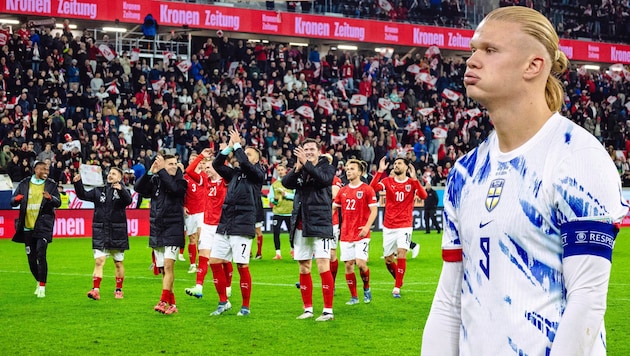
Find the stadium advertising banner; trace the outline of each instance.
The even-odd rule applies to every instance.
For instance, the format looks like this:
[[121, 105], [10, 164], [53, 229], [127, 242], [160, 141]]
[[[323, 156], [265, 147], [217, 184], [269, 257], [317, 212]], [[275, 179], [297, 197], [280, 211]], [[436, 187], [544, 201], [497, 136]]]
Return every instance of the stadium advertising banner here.
[[[467, 29], [460, 29], [338, 17], [248, 9], [176, 2], [149, 0], [115, 0], [106, 2], [97, 0], [0, 0], [0, 12], [13, 14], [60, 18], [73, 18], [89, 20], [112, 21], [118, 20], [122, 22], [140, 24], [146, 15], [151, 13], [160, 25], [179, 27], [185, 25], [194, 28], [229, 31], [257, 34], [270, 34], [283, 36], [326, 39], [381, 44], [386, 44], [419, 47], [437, 46], [444, 49], [469, 51], [469, 43], [474, 31]], [[592, 62], [617, 63], [630, 64], [630, 46], [623, 45], [561, 39], [561, 49], [569, 59]]]

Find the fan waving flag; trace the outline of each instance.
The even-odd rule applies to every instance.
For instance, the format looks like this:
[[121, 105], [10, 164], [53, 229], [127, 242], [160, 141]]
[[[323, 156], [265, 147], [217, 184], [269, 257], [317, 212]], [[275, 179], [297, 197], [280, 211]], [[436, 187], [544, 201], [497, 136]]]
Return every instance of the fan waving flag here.
[[585, 65], [580, 66], [577, 70], [578, 74], [581, 76], [586, 76], [587, 74], [587, 68], [586, 70]]
[[452, 90], [448, 89], [444, 89], [444, 90], [442, 93], [442, 97], [446, 98], [452, 101], [457, 101], [462, 95], [462, 94]]
[[162, 76], [159, 80], [155, 81], [151, 81], [151, 84], [154, 91], [158, 91], [162, 89], [162, 88], [166, 86], [165, 78], [163, 77]]
[[120, 94], [117, 83], [117, 80], [113, 80], [109, 85], [106, 90], [107, 93], [114, 94]]
[[431, 58], [432, 57], [440, 54], [440, 49], [436, 46], [431, 46], [426, 50], [425, 55], [427, 58]]
[[[346, 79], [342, 79], [344, 80], [338, 80], [336, 84], [344, 99], [345, 100], [349, 99], [348, 98], [346, 93], [345, 86]], [[350, 80], [352, 80], [351, 78]]]
[[332, 104], [329, 99], [322, 98], [318, 101], [317, 105], [318, 107], [322, 107], [324, 110], [326, 116], [331, 116], [334, 110]]
[[99, 51], [104, 58], [108, 61], [110, 61], [114, 59], [117, 55], [115, 51], [113, 50], [108, 46], [104, 44], [101, 44], [98, 48]]
[[473, 108], [466, 111], [466, 114], [470, 117], [472, 118], [481, 115], [481, 110], [477, 108]]
[[268, 99], [270, 102], [274, 110], [281, 110], [284, 104], [283, 100], [279, 99], [280, 98], [269, 97]]
[[416, 74], [420, 73], [421, 68], [417, 65], [416, 64], [412, 64], [407, 68], [407, 72], [414, 74]]
[[303, 105], [296, 109], [296, 112], [301, 115], [305, 118], [310, 119], [314, 118], [314, 113], [311, 107], [307, 105]]
[[436, 110], [433, 108], [422, 108], [424, 109], [420, 109], [419, 111], [423, 116], [427, 116], [434, 112]]
[[390, 111], [394, 109], [395, 109], [395, 104], [390, 100], [386, 98], [379, 98], [378, 103], [379, 107], [380, 107], [385, 110]]
[[367, 97], [364, 95], [358, 94], [354, 94], [350, 100], [350, 105], [357, 106], [367, 105]]
[[171, 60], [175, 60], [177, 57], [178, 56], [174, 53], [169, 51], [163, 51], [163, 55], [164, 59]]
[[186, 73], [190, 68], [192, 65], [191, 61], [188, 60], [185, 60], [178, 62], [176, 65], [178, 68], [182, 73]]
[[386, 12], [390, 12], [392, 9], [393, 8], [390, 2], [386, 0], [378, 0], [378, 6]]
[[342, 142], [347, 138], [347, 134], [340, 135], [336, 134], [333, 134], [330, 136], [331, 144], [334, 145], [338, 144]]
[[134, 64], [139, 61], [140, 48], [133, 48], [131, 51], [130, 57], [130, 61], [133, 65]]
[[615, 96], [610, 96], [605, 100], [610, 104], [612, 104], [617, 101], [617, 97]]
[[257, 106], [256, 102], [251, 95], [248, 95], [244, 98], [243, 103], [244, 105], [250, 107], [255, 107]]

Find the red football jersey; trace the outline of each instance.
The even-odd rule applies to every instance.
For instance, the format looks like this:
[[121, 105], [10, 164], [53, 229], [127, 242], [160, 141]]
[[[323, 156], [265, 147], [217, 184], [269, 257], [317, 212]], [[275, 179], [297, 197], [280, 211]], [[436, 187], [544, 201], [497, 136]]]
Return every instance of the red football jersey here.
[[[338, 225], [339, 223], [339, 211], [335, 210], [334, 209], [332, 216], [332, 225]], [[340, 188], [343, 186], [341, 179], [337, 176], [334, 176], [334, 178], [332, 184], [334, 186], [336, 186]]]
[[207, 194], [205, 199], [204, 220], [204, 224], [218, 226], [220, 219], [222, 210], [222, 206], [227, 192], [227, 187], [226, 181], [221, 178], [215, 181], [208, 179], [207, 173], [203, 172], [201, 174], [204, 180]]
[[377, 174], [371, 185], [376, 191], [386, 190], [386, 194], [385, 215], [383, 225], [391, 229], [413, 227], [412, 220], [413, 216], [414, 200], [416, 195], [424, 200], [428, 195], [417, 179], [411, 179], [407, 177], [404, 181], [400, 182], [393, 177], [387, 177], [379, 182], [380, 174]]
[[333, 204], [341, 209], [342, 216], [341, 233], [340, 241], [349, 242], [358, 241], [364, 238], [369, 238], [370, 234], [364, 237], [359, 237], [360, 230], [367, 222], [371, 212], [370, 207], [378, 204], [374, 189], [368, 185], [362, 182], [360, 185], [353, 187], [349, 184], [341, 188], [335, 199]]
[[184, 207], [188, 210], [188, 214], [192, 215], [193, 214], [202, 213], [204, 210], [205, 201], [204, 203], [205, 196], [205, 192], [203, 182], [203, 177], [200, 181], [196, 181], [191, 177], [187, 173], [183, 176], [188, 183], [188, 185], [184, 201]]

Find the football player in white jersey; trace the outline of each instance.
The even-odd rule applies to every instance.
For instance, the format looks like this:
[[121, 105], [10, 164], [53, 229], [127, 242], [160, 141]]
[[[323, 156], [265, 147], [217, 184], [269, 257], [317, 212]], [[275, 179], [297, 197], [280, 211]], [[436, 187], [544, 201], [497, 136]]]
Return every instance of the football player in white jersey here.
[[610, 158], [595, 137], [557, 112], [562, 106], [563, 89], [557, 78], [566, 70], [569, 61], [559, 47], [559, 39], [551, 23], [540, 13], [526, 7], [504, 7], [492, 11], [478, 26], [470, 42], [472, 51], [464, 77], [467, 94], [485, 107], [496, 129], [478, 148], [458, 160], [448, 177], [444, 200], [443, 268], [423, 336], [422, 355], [606, 355], [604, 319], [612, 252], [618, 224], [627, 213], [628, 207], [621, 195], [620, 179]]

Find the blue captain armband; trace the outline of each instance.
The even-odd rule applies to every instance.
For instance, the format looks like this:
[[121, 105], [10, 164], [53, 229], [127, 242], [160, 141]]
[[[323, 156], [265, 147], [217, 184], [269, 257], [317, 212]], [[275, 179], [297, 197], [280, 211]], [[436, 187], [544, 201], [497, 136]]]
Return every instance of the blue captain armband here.
[[599, 256], [611, 261], [615, 238], [618, 232], [617, 226], [609, 222], [589, 221], [573, 221], [561, 225], [561, 233], [564, 252], [563, 257], [582, 255], [588, 255]]

